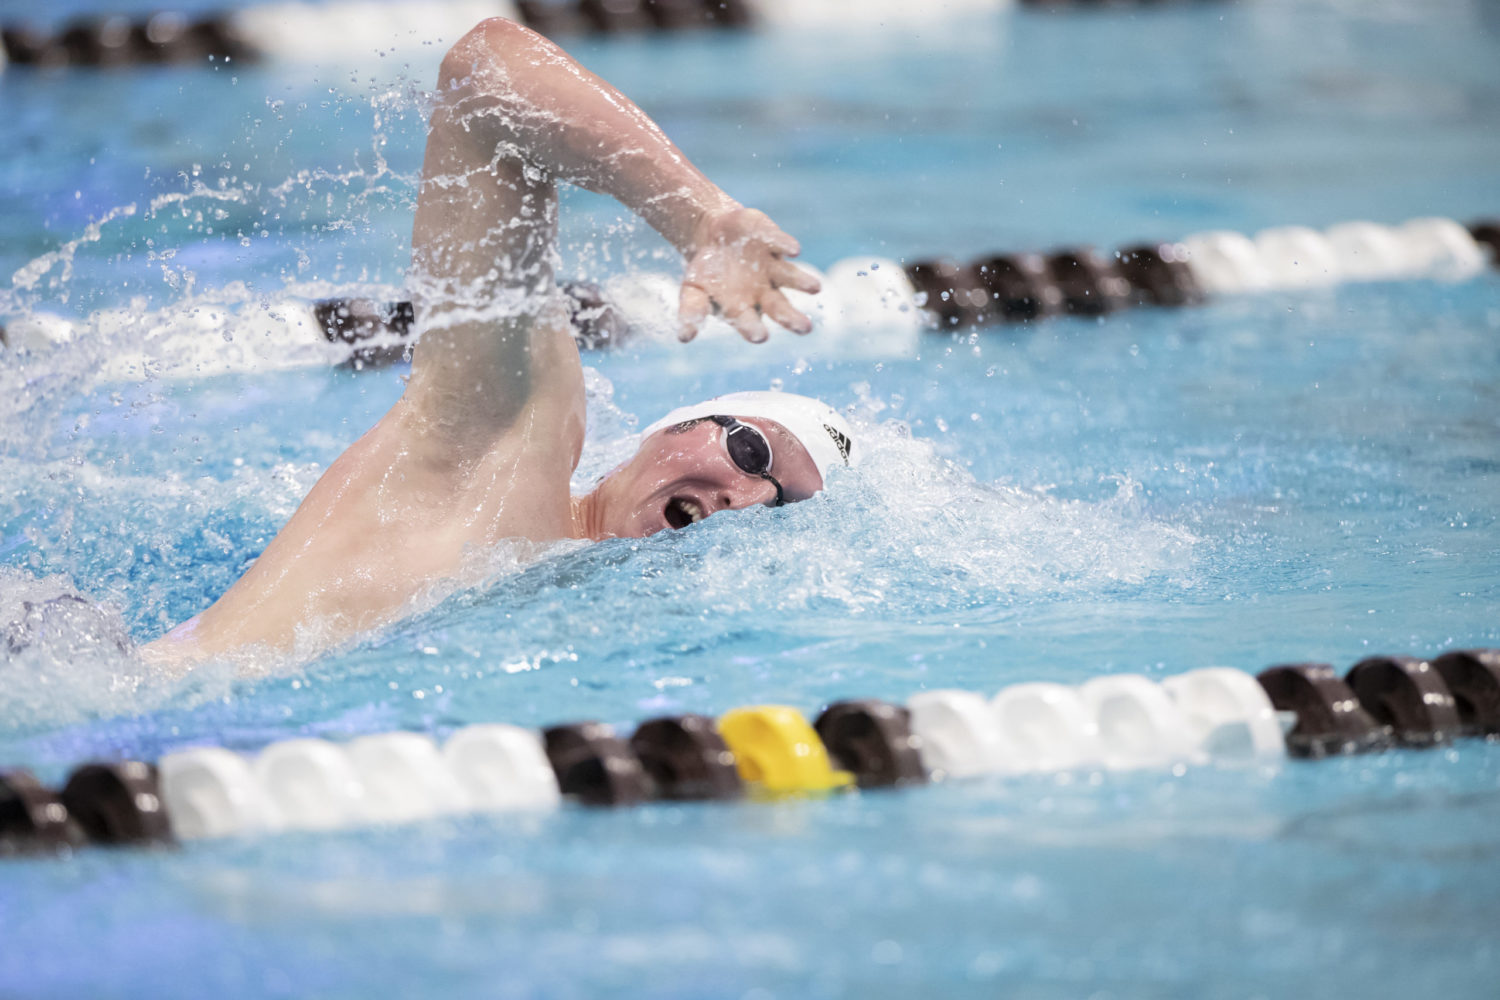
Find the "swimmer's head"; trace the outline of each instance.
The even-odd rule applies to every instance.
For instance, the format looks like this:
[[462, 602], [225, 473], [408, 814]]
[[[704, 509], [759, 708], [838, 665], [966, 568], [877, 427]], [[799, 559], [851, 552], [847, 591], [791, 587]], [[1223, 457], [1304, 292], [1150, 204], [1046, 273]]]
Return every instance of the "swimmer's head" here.
[[859, 456], [851, 426], [830, 406], [809, 397], [777, 392], [741, 392], [676, 409], [646, 428], [637, 454], [602, 481], [594, 494], [600, 536], [641, 537], [666, 529], [682, 528], [720, 510], [795, 502], [821, 491], [832, 468], [856, 464]]

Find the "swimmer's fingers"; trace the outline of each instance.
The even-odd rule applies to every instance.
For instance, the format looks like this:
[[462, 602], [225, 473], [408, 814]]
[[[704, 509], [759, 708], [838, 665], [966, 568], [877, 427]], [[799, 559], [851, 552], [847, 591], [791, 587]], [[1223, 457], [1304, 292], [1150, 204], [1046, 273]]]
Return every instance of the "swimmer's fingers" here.
[[726, 313], [725, 318], [747, 341], [758, 344], [766, 341], [769, 336], [758, 308], [748, 307], [733, 313]]
[[711, 306], [711, 300], [707, 291], [697, 285], [685, 282], [682, 287], [679, 305], [679, 339], [683, 342], [691, 341], [697, 334], [702, 324], [709, 314]]
[[797, 257], [801, 251], [800, 244], [798, 240], [785, 232], [768, 219], [766, 219], [767, 227], [761, 236], [773, 252], [784, 257]]
[[764, 314], [786, 329], [804, 335], [812, 331], [812, 323], [808, 317], [794, 308], [780, 291], [773, 289], [762, 295], [760, 305]]
[[777, 260], [771, 266], [769, 273], [773, 287], [790, 288], [810, 294], [817, 294], [821, 289], [819, 278], [796, 265], [783, 260]]
[[741, 208], [732, 213], [733, 227], [739, 230], [739, 238], [761, 242], [773, 253], [780, 256], [794, 257], [800, 254], [800, 242], [783, 230], [763, 212], [756, 209], [745, 209]]

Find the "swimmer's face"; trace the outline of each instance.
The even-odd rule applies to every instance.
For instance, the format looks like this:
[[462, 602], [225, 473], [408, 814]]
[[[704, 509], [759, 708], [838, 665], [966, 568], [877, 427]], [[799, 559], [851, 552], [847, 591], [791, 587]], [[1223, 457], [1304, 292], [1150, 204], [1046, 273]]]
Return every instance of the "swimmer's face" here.
[[[777, 489], [770, 480], [744, 471], [731, 456], [725, 436], [731, 430], [707, 418], [661, 430], [647, 437], [631, 460], [611, 473], [596, 489], [602, 511], [601, 528], [606, 537], [643, 537], [664, 530], [682, 528], [716, 512], [777, 503]], [[770, 476], [780, 483], [787, 503], [808, 498], [822, 488], [822, 479], [810, 456], [793, 435], [776, 422], [761, 418], [740, 418], [740, 422], [762, 433], [771, 450]]]

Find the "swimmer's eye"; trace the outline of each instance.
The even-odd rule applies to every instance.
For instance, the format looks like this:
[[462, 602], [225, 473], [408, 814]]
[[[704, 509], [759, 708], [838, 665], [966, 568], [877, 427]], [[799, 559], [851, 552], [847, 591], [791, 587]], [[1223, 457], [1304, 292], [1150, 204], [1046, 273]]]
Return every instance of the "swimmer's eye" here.
[[786, 502], [783, 487], [769, 472], [773, 459], [770, 442], [760, 430], [733, 417], [724, 415], [713, 415], [706, 418], [724, 429], [724, 444], [731, 461], [742, 471], [750, 475], [757, 476], [771, 482], [776, 491], [775, 507], [785, 506]]

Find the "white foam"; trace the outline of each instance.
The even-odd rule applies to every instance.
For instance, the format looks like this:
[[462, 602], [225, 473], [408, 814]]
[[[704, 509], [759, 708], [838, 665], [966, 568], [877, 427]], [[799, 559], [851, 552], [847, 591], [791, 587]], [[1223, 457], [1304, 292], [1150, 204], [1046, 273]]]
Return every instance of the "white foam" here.
[[[150, 669], [136, 654], [119, 607], [86, 597], [73, 582], [59, 575], [37, 577], [20, 570], [0, 565], [0, 726], [24, 727], [43, 722], [58, 724], [104, 715], [115, 715], [147, 711], [188, 690], [185, 684]], [[222, 691], [225, 678], [211, 669], [192, 679], [191, 690], [201, 696]]]
[[6, 326], [6, 335], [11, 348], [38, 351], [69, 342], [75, 337], [75, 327], [72, 321], [50, 312], [38, 311], [21, 315]]
[[605, 295], [625, 317], [634, 335], [663, 341], [676, 339], [680, 281], [661, 273], [641, 271], [610, 277], [604, 284]]
[[[746, 608], [796, 615], [813, 608], [858, 630], [897, 602], [908, 612], [984, 602], [1003, 603], [1032, 596], [1082, 592], [1161, 580], [1192, 584], [1196, 536], [1180, 527], [1143, 514], [1136, 482], [1120, 479], [1115, 496], [1102, 501], [1065, 500], [1031, 489], [977, 482], [969, 472], [938, 457], [933, 441], [913, 437], [899, 422], [872, 424], [854, 415], [866, 460], [857, 470], [834, 470], [831, 488], [785, 512], [755, 508], [633, 545], [624, 555], [628, 589], [611, 583], [620, 569], [612, 566], [600, 580], [579, 583], [590, 592], [595, 621], [632, 621], [643, 604], [674, 606], [685, 599], [704, 616]], [[586, 555], [579, 566], [611, 557]], [[616, 462], [631, 445], [619, 441]], [[954, 592], [954, 580], [964, 580], [962, 594]]]

